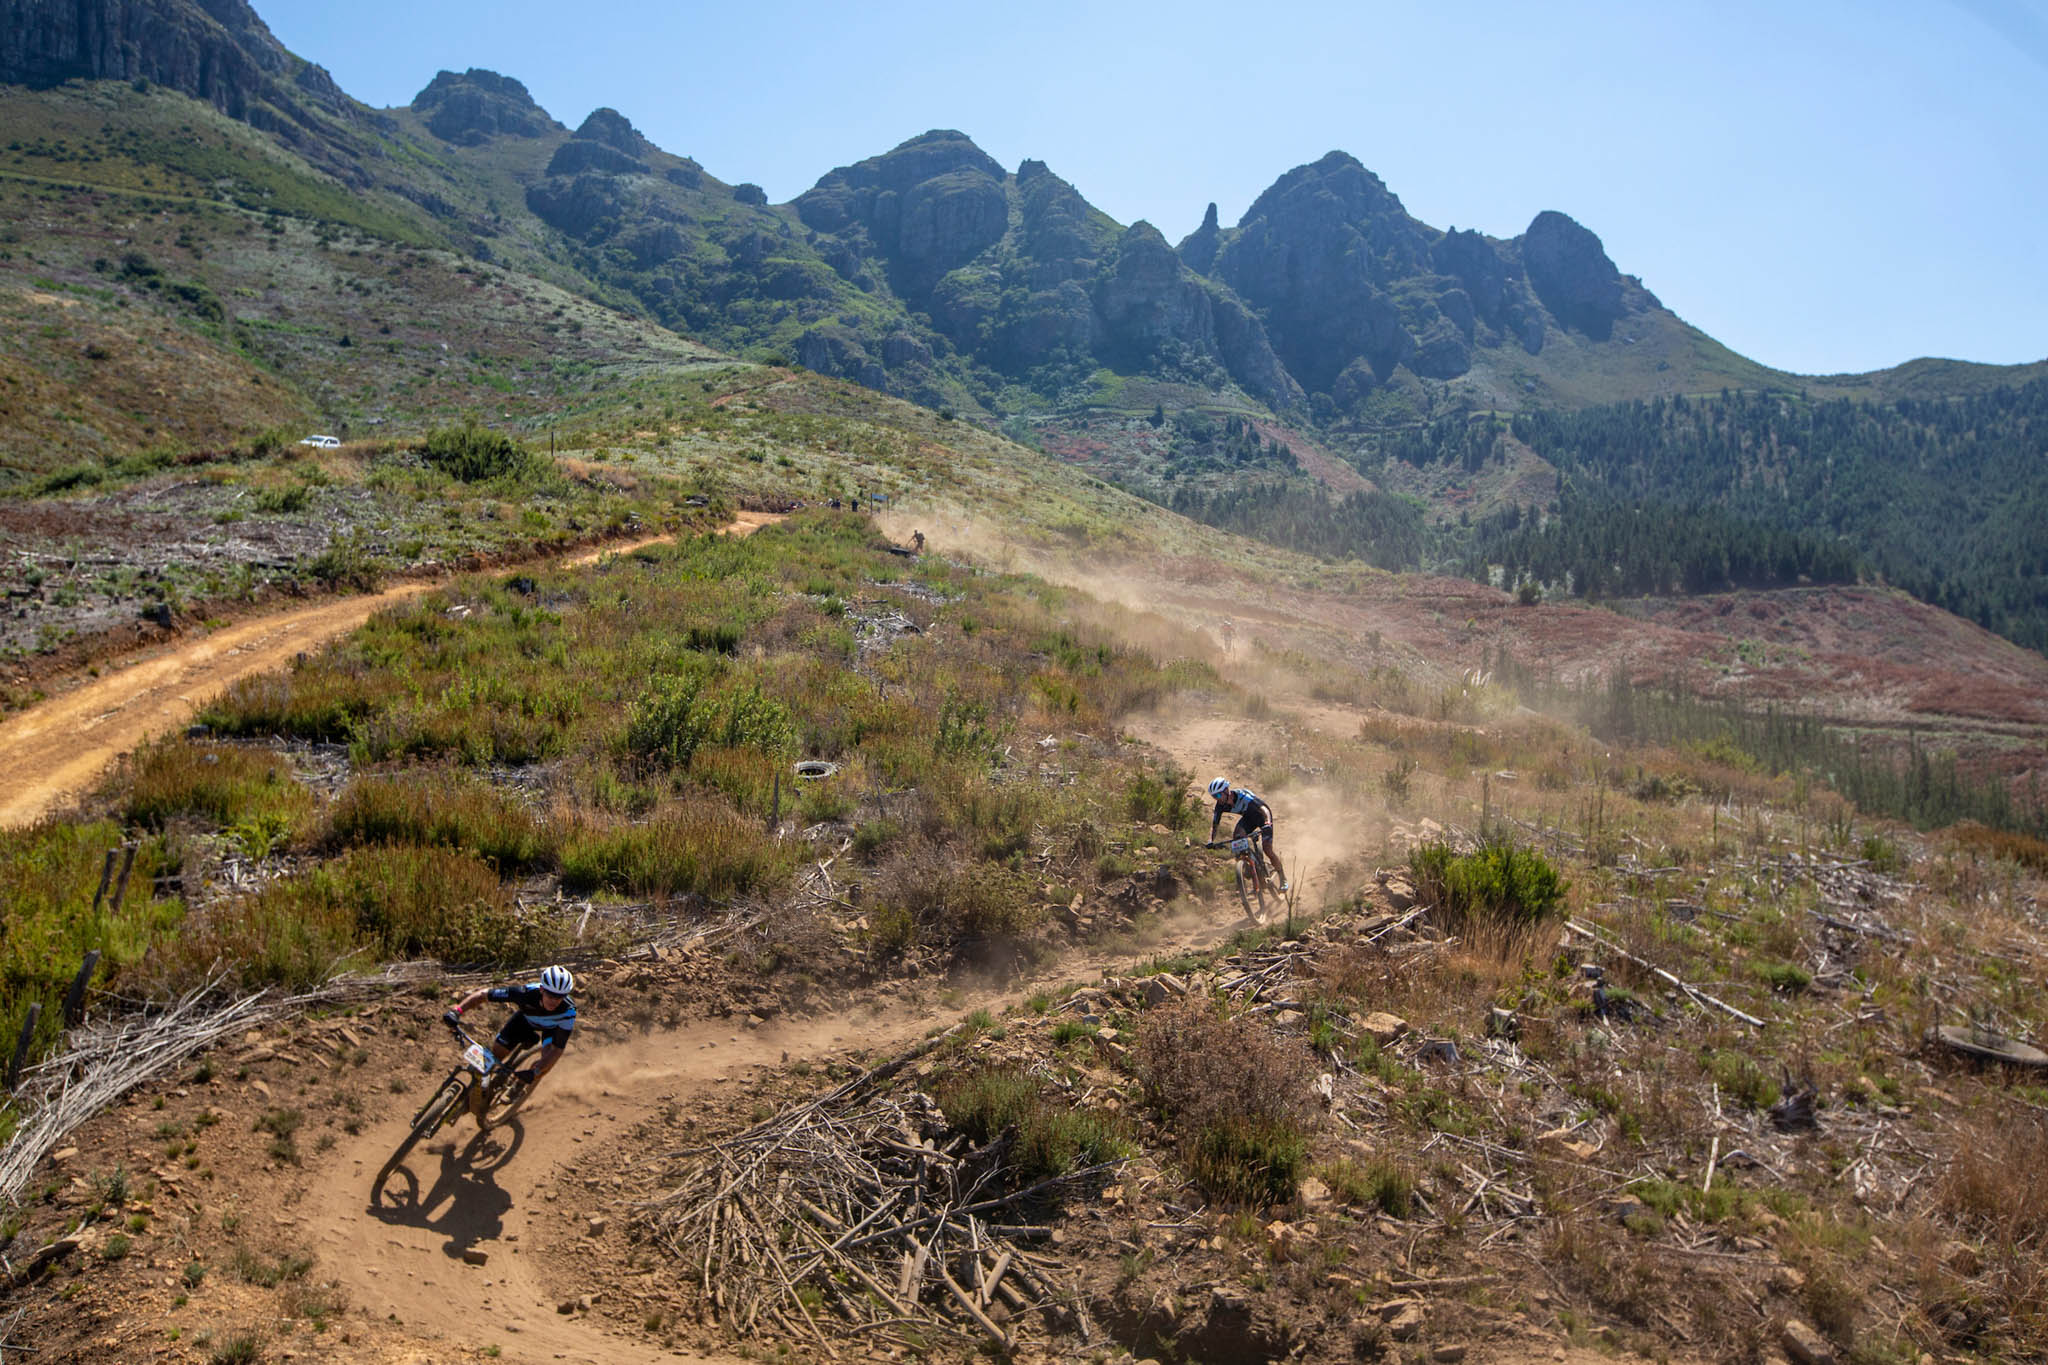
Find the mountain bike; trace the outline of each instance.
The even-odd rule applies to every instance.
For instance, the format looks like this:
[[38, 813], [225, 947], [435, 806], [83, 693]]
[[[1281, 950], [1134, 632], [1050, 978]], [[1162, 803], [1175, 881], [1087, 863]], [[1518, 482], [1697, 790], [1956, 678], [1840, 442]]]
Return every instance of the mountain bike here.
[[1205, 846], [1210, 849], [1227, 849], [1233, 857], [1237, 893], [1247, 916], [1262, 925], [1265, 921], [1266, 897], [1269, 877], [1257, 832], [1227, 840], [1208, 842]]
[[481, 1091], [481, 1103], [477, 1106], [492, 1125], [511, 1118], [529, 1095], [533, 1086], [518, 1072], [521, 1065], [535, 1050], [531, 1044], [517, 1048], [500, 1062], [489, 1047], [469, 1035], [460, 1025], [444, 1020], [461, 1049], [461, 1059], [412, 1118], [409, 1131], [381, 1170], [373, 1188], [381, 1188], [385, 1179], [418, 1143], [453, 1125], [463, 1114], [473, 1112], [471, 1090]]

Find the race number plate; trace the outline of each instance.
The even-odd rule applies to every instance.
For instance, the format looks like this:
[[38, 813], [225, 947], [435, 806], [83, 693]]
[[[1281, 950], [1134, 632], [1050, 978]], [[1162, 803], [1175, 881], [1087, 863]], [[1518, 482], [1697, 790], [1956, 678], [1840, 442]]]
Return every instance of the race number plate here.
[[1230, 844], [1230, 850], [1235, 854], [1243, 854], [1249, 852], [1251, 848], [1251, 839], [1248, 837], [1233, 839]]
[[463, 1055], [465, 1062], [480, 1075], [489, 1074], [495, 1063], [494, 1057], [480, 1044], [472, 1043], [465, 1048]]

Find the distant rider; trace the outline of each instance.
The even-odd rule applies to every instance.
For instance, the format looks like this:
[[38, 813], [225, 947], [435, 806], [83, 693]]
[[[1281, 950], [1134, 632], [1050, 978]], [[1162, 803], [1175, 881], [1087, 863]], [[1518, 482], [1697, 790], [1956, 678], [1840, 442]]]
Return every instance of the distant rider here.
[[1274, 844], [1274, 818], [1270, 806], [1248, 788], [1234, 788], [1226, 777], [1217, 776], [1208, 784], [1207, 793], [1215, 801], [1209, 840], [1214, 843], [1220, 819], [1227, 813], [1238, 816], [1233, 838], [1256, 836], [1265, 857], [1271, 864], [1278, 879], [1279, 890], [1285, 894], [1290, 888]]
[[[493, 1040], [492, 1053], [501, 1063], [514, 1049], [539, 1043], [539, 1059], [533, 1066], [516, 1073], [533, 1088], [559, 1061], [575, 1027], [577, 1015], [571, 995], [575, 983], [572, 975], [564, 966], [554, 965], [545, 968], [536, 982], [480, 988], [470, 993], [444, 1015], [444, 1020], [454, 1026], [465, 1010], [484, 1000], [513, 1004], [516, 1011]], [[472, 1087], [473, 1106], [481, 1102], [481, 1089]], [[484, 1114], [477, 1113], [480, 1128], [487, 1123]]]

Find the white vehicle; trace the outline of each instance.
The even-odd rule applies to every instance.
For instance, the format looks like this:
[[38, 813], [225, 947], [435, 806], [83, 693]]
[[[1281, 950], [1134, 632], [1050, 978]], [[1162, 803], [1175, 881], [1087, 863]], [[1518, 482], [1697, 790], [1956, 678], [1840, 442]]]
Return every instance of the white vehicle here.
[[339, 438], [332, 435], [322, 434], [315, 434], [301, 439], [298, 444], [319, 449], [337, 449], [342, 443]]

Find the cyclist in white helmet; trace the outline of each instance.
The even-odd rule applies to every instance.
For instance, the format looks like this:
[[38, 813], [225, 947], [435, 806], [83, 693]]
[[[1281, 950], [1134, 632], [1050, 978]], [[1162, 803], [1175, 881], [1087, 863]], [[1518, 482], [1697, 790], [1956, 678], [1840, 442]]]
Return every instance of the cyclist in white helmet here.
[[1289, 891], [1289, 884], [1274, 844], [1274, 816], [1269, 805], [1248, 788], [1234, 787], [1226, 777], [1218, 776], [1207, 785], [1207, 792], [1215, 803], [1209, 839], [1213, 842], [1222, 816], [1228, 812], [1238, 817], [1233, 837], [1257, 836], [1265, 858], [1272, 865], [1281, 893]]
[[[575, 984], [571, 972], [560, 964], [545, 968], [537, 981], [480, 988], [467, 995], [443, 1017], [453, 1025], [465, 1010], [484, 1000], [514, 1004], [516, 1011], [493, 1040], [492, 1051], [501, 1062], [517, 1047], [539, 1043], [539, 1061], [518, 1073], [532, 1087], [558, 1063], [575, 1027], [577, 1015], [571, 995]], [[481, 1096], [481, 1090], [472, 1089], [472, 1094]]]

